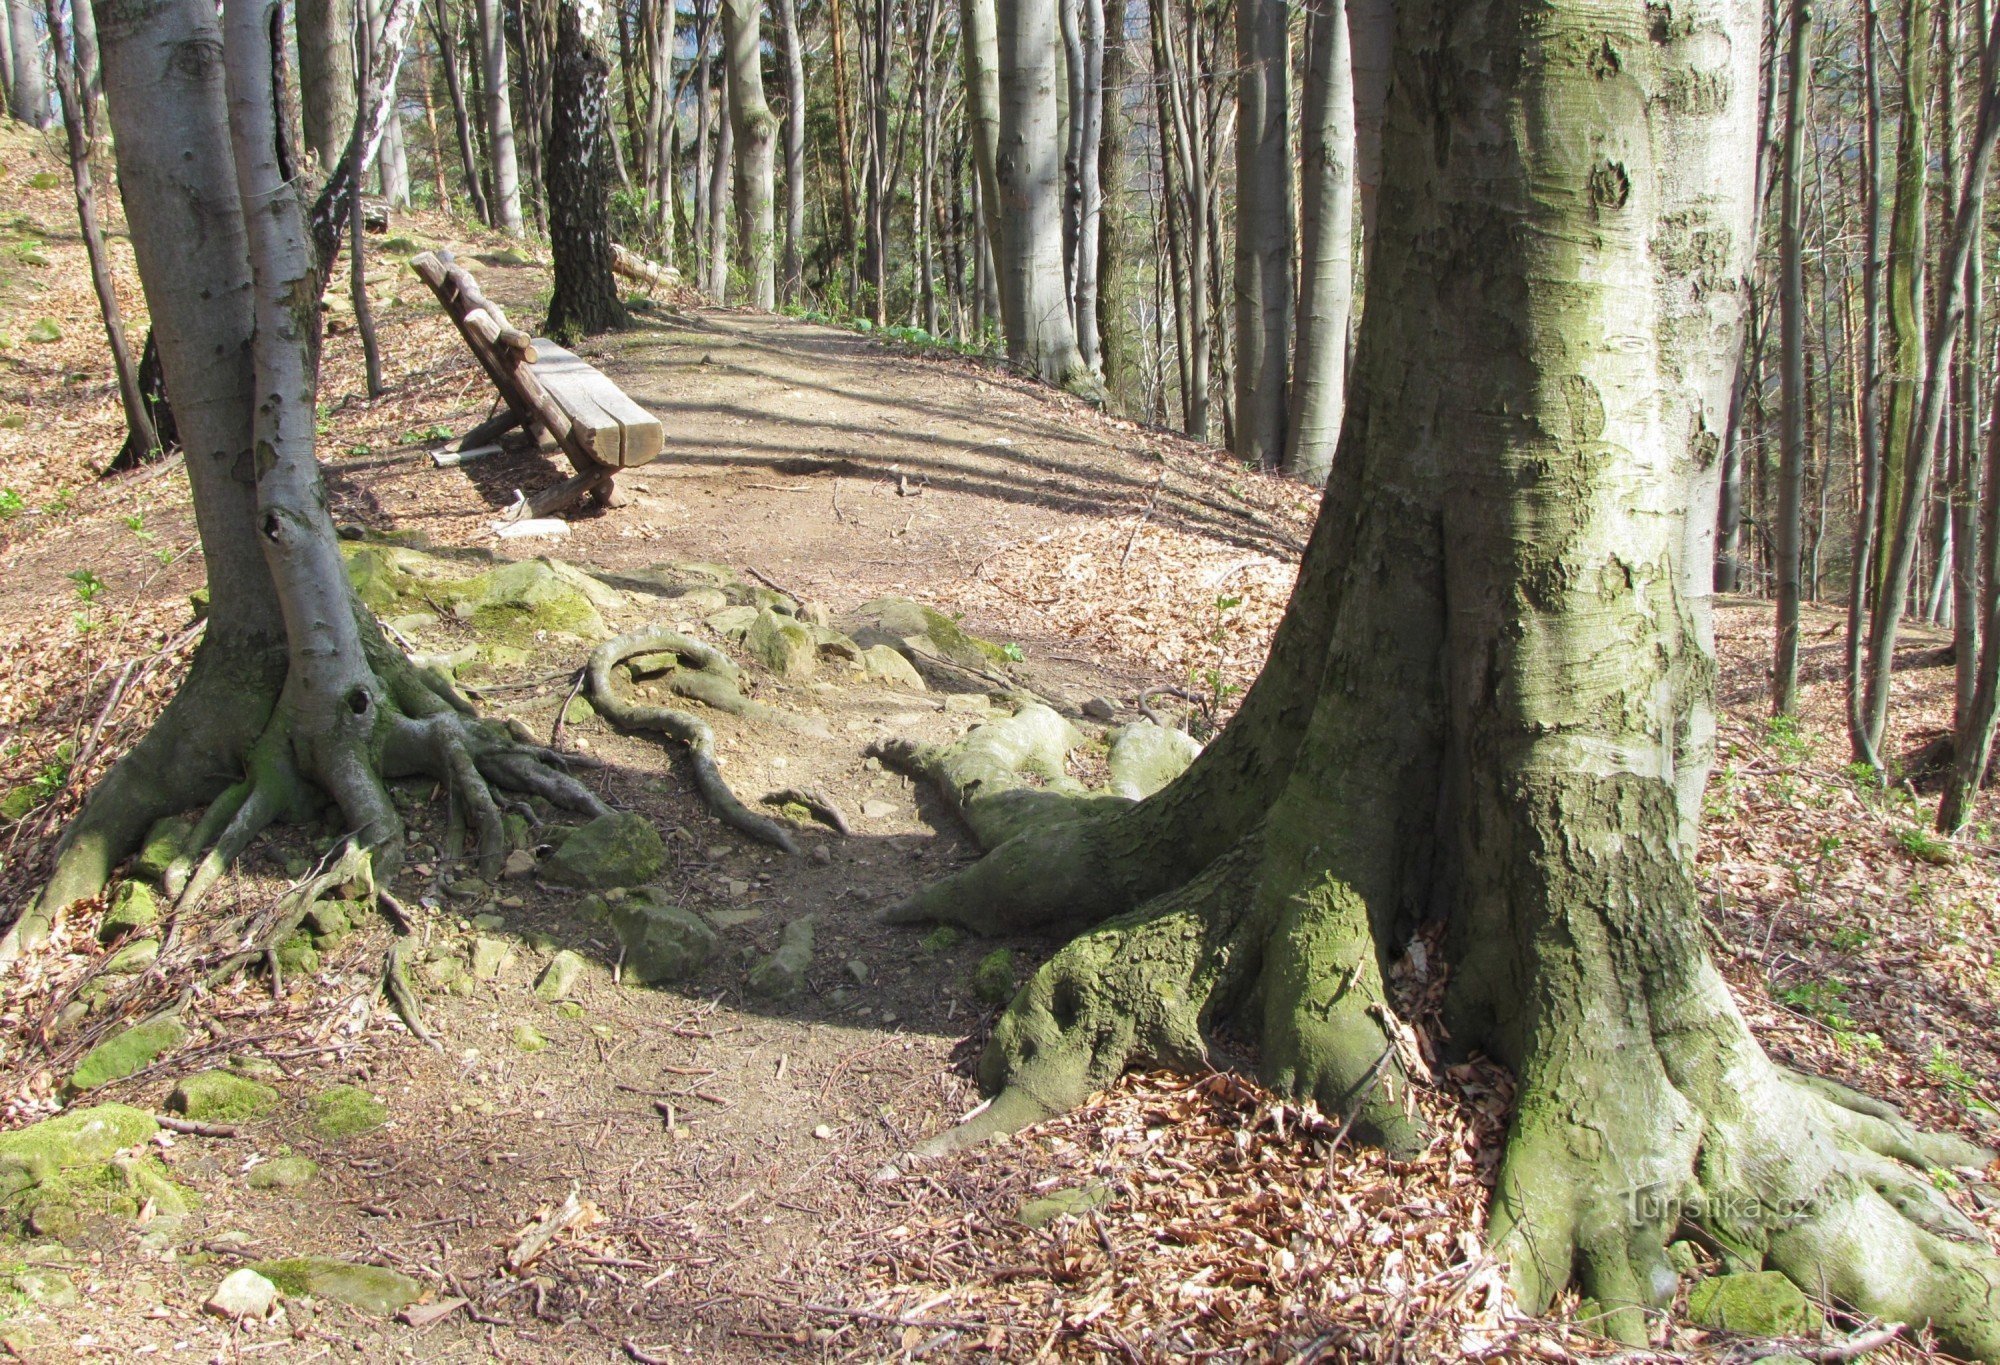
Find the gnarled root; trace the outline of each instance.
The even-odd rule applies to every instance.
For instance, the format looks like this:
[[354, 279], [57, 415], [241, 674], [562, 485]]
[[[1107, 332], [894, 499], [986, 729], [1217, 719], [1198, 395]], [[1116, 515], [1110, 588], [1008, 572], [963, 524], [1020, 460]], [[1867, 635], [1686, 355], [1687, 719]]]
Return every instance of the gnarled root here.
[[[1183, 887], [1076, 937], [1035, 973], [1000, 1018], [979, 1069], [982, 1086], [994, 1097], [988, 1106], [923, 1148], [920, 1154], [950, 1150], [1069, 1109], [1131, 1067], [1198, 1069], [1209, 1064], [1205, 1033], [1216, 1018], [1227, 1016], [1263, 1035], [1267, 1077], [1367, 1135], [1403, 1146], [1417, 1131], [1404, 1109], [1408, 1093], [1394, 1028], [1358, 901], [1340, 887], [1320, 886], [1295, 896], [1274, 898], [1261, 891], [1262, 838], [1252, 835]], [[1294, 989], [1303, 975], [1315, 982], [1309, 991]]]
[[1697, 983], [1654, 1036], [1636, 1037], [1619, 1024], [1539, 1050], [1526, 1069], [1496, 1195], [1492, 1234], [1525, 1305], [1538, 1311], [1573, 1277], [1596, 1303], [1593, 1324], [1610, 1336], [1642, 1345], [1650, 1336], [1649, 1316], [1670, 1306], [1678, 1284], [1666, 1246], [1681, 1237], [1706, 1245], [1733, 1270], [1778, 1269], [1808, 1292], [1882, 1320], [1929, 1324], [1949, 1350], [1980, 1359], [2000, 1359], [2000, 1265], [1982, 1232], [1954, 1208], [1928, 1177], [1938, 1167], [1983, 1167], [1993, 1155], [1957, 1139], [1919, 1132], [1885, 1106], [1825, 1081], [1794, 1075], [1771, 1064], [1747, 1033], [1719, 978]]
[[616, 666], [639, 655], [669, 653], [696, 661], [702, 668], [712, 668], [711, 659], [721, 657], [707, 647], [668, 629], [652, 629], [619, 636], [594, 650], [586, 667], [591, 704], [612, 722], [626, 728], [650, 730], [680, 741], [688, 750], [698, 789], [722, 821], [748, 836], [796, 855], [799, 848], [786, 827], [752, 810], [731, 790], [715, 761], [713, 732], [706, 722], [686, 712], [633, 702], [617, 691], [612, 674]]

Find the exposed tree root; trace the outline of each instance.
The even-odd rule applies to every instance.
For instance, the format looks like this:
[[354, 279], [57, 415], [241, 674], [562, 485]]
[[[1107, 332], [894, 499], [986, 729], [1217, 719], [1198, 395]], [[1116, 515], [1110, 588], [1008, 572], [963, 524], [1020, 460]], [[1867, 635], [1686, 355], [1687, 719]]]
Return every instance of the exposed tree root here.
[[661, 733], [687, 746], [698, 789], [722, 821], [750, 837], [794, 855], [800, 851], [787, 827], [750, 809], [730, 788], [715, 761], [713, 732], [706, 722], [686, 712], [632, 702], [617, 690], [612, 674], [620, 664], [641, 655], [667, 653], [695, 662], [698, 674], [710, 677], [718, 696], [722, 685], [744, 705], [751, 705], [733, 688], [734, 669], [719, 653], [670, 629], [656, 628], [619, 636], [594, 650], [587, 665], [590, 699], [598, 711], [619, 726]]

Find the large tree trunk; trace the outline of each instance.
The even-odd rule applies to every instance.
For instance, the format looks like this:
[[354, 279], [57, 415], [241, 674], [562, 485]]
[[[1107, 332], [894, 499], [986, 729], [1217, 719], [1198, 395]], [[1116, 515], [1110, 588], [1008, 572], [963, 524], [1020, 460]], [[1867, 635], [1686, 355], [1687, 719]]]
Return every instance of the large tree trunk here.
[[8, 40], [12, 57], [12, 74], [8, 89], [8, 109], [12, 117], [37, 129], [47, 128], [53, 120], [40, 44], [36, 36], [32, 15], [32, 0], [7, 0]]
[[[992, 853], [898, 909], [896, 919], [947, 919], [984, 932], [1066, 927], [1083, 932], [1031, 978], [998, 1022], [980, 1072], [995, 1100], [938, 1146], [979, 1138], [1078, 1102], [1129, 1066], [1201, 1066], [1214, 1024], [1259, 1038], [1266, 1079], [1398, 1149], [1421, 1141], [1402, 1099], [1417, 1055], [1383, 983], [1416, 932], [1441, 925], [1450, 984], [1437, 1041], [1513, 1068], [1518, 1091], [1489, 1233], [1526, 1306], [1540, 1311], [1573, 1277], [1596, 1302], [1593, 1328], [1641, 1345], [1677, 1287], [1666, 1243], [1688, 1234], [1883, 1319], [1930, 1323], [1953, 1349], [2000, 1357], [2000, 1261], [1926, 1181], [1924, 1167], [1985, 1158], [1968, 1144], [1918, 1135], [1879, 1105], [1776, 1067], [1759, 1048], [1707, 955], [1691, 866], [1707, 735], [1713, 438], [1726, 404], [1750, 233], [1754, 8], [1745, 0], [1672, 15], [1644, 0], [1554, 6], [1514, 0], [1414, 0], [1401, 6], [1397, 69], [1426, 74], [1391, 91], [1381, 203], [1400, 230], [1378, 237], [1345, 438], [1271, 661], [1229, 727], [1176, 783], [1147, 801], [1110, 810], [1004, 778], [990, 730], [937, 750], [888, 745], [885, 755], [941, 778]], [[1029, 710], [1008, 723], [1011, 739], [1047, 722]]]
[[305, 146], [317, 160], [322, 176], [331, 175], [344, 159], [355, 114], [356, 73], [353, 40], [356, 0], [299, 0], [294, 11], [299, 63], [300, 111]]
[[1301, 122], [1301, 270], [1291, 418], [1287, 433], [1286, 472], [1315, 486], [1326, 483], [1344, 414], [1354, 271], [1354, 102], [1346, 0], [1324, 0], [1309, 16], [1307, 80]]
[[1290, 159], [1287, 135], [1289, 99], [1288, 11], [1282, 0], [1237, 0], [1237, 179], [1235, 269], [1235, 363], [1234, 452], [1245, 462], [1276, 468], [1285, 457], [1290, 340], [1293, 328], [1292, 217]]
[[1063, 243], [1062, 145], [1057, 84], [1059, 77], [1058, 0], [995, 0], [999, 104], [995, 172], [1000, 231], [995, 249], [1003, 324], [1010, 364], [1049, 383], [1084, 393], [1095, 392], [1095, 379], [1078, 350], [1065, 282]]
[[1809, 100], [1811, 73], [1812, 8], [1808, 0], [1794, 0], [1789, 33], [1781, 202], [1780, 263], [1782, 459], [1776, 533], [1778, 591], [1772, 706], [1775, 715], [1792, 716], [1797, 711], [1804, 479], [1807, 454], [1803, 204], [1803, 144], [1809, 133]]
[[510, 90], [505, 32], [500, 0], [475, 0], [485, 93], [485, 120], [491, 165], [494, 208], [497, 215], [496, 227], [518, 237], [524, 233], [518, 162]]
[[760, 12], [762, 0], [722, 0], [722, 18], [728, 68], [729, 117], [735, 149], [734, 182], [737, 253], [744, 276], [746, 302], [767, 311], [776, 307], [776, 242], [773, 175], [777, 122], [766, 101], [762, 80]]
[[608, 89], [608, 63], [602, 47], [601, 0], [564, 0], [557, 6], [552, 128], [549, 143], [547, 196], [549, 204], [554, 282], [546, 326], [549, 336], [561, 342], [623, 326], [627, 318], [613, 274], [609, 225], [611, 113]]

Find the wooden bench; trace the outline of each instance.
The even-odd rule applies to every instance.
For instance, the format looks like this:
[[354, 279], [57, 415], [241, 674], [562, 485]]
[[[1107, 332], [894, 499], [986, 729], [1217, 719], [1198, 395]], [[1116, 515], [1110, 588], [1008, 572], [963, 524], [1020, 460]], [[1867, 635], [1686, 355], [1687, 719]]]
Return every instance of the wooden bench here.
[[546, 432], [564, 452], [575, 472], [572, 477], [525, 500], [519, 515], [541, 517], [572, 506], [587, 495], [607, 505], [616, 505], [615, 477], [619, 470], [640, 466], [657, 458], [664, 448], [663, 424], [624, 394], [608, 377], [574, 354], [547, 339], [532, 337], [509, 324], [501, 308], [486, 298], [471, 274], [445, 251], [421, 253], [410, 262], [413, 270], [434, 292], [499, 394], [506, 409], [469, 432], [459, 443], [461, 453], [486, 446], [511, 429]]

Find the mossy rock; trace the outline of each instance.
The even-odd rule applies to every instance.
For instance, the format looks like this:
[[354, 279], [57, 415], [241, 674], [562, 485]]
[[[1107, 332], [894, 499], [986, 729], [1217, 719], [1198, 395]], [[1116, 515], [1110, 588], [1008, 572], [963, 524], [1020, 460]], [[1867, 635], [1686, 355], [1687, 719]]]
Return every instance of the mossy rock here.
[[24, 334], [26, 340], [31, 343], [44, 344], [54, 343], [62, 338], [61, 326], [52, 318], [44, 317], [31, 323]]
[[184, 1077], [169, 1094], [165, 1103], [168, 1109], [200, 1122], [233, 1123], [258, 1119], [273, 1110], [281, 1100], [281, 1094], [272, 1087], [219, 1068]]
[[425, 1289], [419, 1281], [391, 1269], [320, 1257], [296, 1257], [253, 1264], [251, 1268], [269, 1280], [285, 1297], [334, 1300], [373, 1316], [388, 1318], [421, 1298]]
[[751, 623], [745, 638], [745, 646], [756, 661], [778, 677], [789, 679], [811, 678], [817, 671], [818, 649], [812, 632], [798, 622], [767, 607], [759, 611]]
[[923, 651], [912, 642], [923, 641], [944, 658], [965, 668], [984, 669], [1010, 660], [1006, 647], [971, 634], [945, 613], [908, 599], [891, 597], [872, 600], [851, 612], [843, 623], [847, 633], [862, 647], [886, 643], [906, 654]]
[[0, 821], [17, 822], [38, 807], [41, 801], [38, 788], [32, 784], [22, 784], [8, 790], [0, 799]]
[[324, 948], [336, 944], [352, 930], [359, 912], [357, 903], [338, 900], [320, 900], [305, 912], [302, 922], [303, 927], [312, 934], [316, 946]]
[[599, 817], [574, 831], [542, 864], [542, 876], [555, 883], [590, 890], [603, 890], [644, 885], [666, 865], [666, 849], [657, 831], [643, 816], [628, 811]]
[[81, 1093], [140, 1071], [162, 1055], [181, 1045], [187, 1037], [187, 1030], [176, 1016], [167, 1015], [130, 1026], [103, 1040], [87, 1053], [68, 1082], [69, 1093]]
[[130, 941], [121, 946], [100, 968], [105, 975], [136, 975], [150, 968], [157, 959], [161, 948], [161, 941], [153, 938], [144, 938]]
[[349, 1084], [337, 1084], [315, 1095], [308, 1102], [308, 1116], [313, 1133], [323, 1141], [333, 1142], [379, 1129], [388, 1121], [388, 1107], [359, 1087]]
[[514, 1046], [521, 1051], [533, 1053], [545, 1050], [549, 1045], [548, 1039], [531, 1024], [524, 1022], [516, 1025], [512, 1031], [511, 1037]]
[[1793, 1336], [1818, 1334], [1824, 1326], [1823, 1314], [1786, 1275], [1774, 1270], [1717, 1276], [1696, 1282], [1688, 1295], [1688, 1319], [1698, 1326], [1754, 1336]]
[[250, 1171], [245, 1182], [250, 1188], [259, 1190], [294, 1189], [306, 1186], [319, 1176], [319, 1165], [311, 1159], [299, 1156], [284, 1156], [261, 1163]]
[[616, 903], [606, 903], [604, 910], [625, 951], [625, 970], [645, 985], [657, 985], [684, 979], [700, 971], [714, 954], [720, 941], [714, 929], [701, 917], [674, 904], [668, 893], [657, 887], [641, 887]]
[[1079, 1217], [1105, 1206], [1112, 1201], [1113, 1191], [1109, 1185], [1097, 1181], [1081, 1187], [1055, 1190], [1047, 1195], [1024, 1202], [1016, 1216], [1018, 1221], [1031, 1228], [1044, 1227], [1064, 1216]]
[[178, 859], [189, 854], [196, 825], [195, 816], [183, 814], [166, 817], [154, 823], [132, 865], [131, 876], [158, 884], [163, 880], [172, 864]]
[[372, 542], [343, 542], [350, 579], [363, 603], [380, 616], [391, 618], [442, 606], [471, 625], [486, 647], [488, 663], [499, 663], [492, 652], [499, 648], [530, 649], [543, 632], [573, 635], [586, 640], [601, 640], [611, 634], [602, 612], [622, 604], [618, 594], [583, 571], [561, 561], [537, 559], [499, 563], [474, 574], [464, 574], [464, 564], [412, 548]]
[[749, 972], [746, 985], [753, 994], [767, 998], [780, 999], [794, 995], [803, 985], [812, 960], [815, 942], [815, 917], [809, 914], [789, 922], [781, 932], [776, 950]]
[[915, 692], [927, 691], [928, 687], [922, 676], [900, 650], [885, 644], [876, 644], [861, 650], [861, 662], [870, 680], [892, 687]]
[[159, 921], [161, 914], [153, 888], [143, 881], [127, 881], [119, 887], [100, 925], [100, 940], [108, 942], [122, 934], [149, 929]]
[[1201, 751], [1201, 744], [1181, 730], [1162, 727], [1148, 720], [1124, 726], [1111, 733], [1108, 758], [1110, 792], [1139, 801], [1163, 789], [1188, 768]]
[[289, 977], [312, 976], [320, 970], [320, 956], [310, 934], [301, 932], [292, 934], [278, 944], [275, 955], [280, 971]]
[[44, 1267], [23, 1265], [0, 1276], [0, 1289], [9, 1292], [27, 1304], [48, 1309], [70, 1307], [78, 1301], [79, 1295], [69, 1275], [59, 1270]]
[[560, 1001], [567, 997], [583, 974], [586, 964], [581, 955], [566, 949], [557, 952], [539, 976], [534, 987], [534, 996], [546, 1002]]
[[1013, 998], [1016, 988], [1016, 963], [1011, 949], [1000, 948], [986, 955], [975, 967], [972, 977], [973, 991], [979, 999], [991, 1005], [1003, 1005]]
[[98, 1229], [135, 1219], [150, 1200], [156, 1216], [178, 1217], [189, 1209], [192, 1199], [170, 1181], [156, 1159], [140, 1151], [159, 1130], [151, 1115], [126, 1105], [106, 1104], [70, 1111], [0, 1137], [0, 1237], [39, 1236], [65, 1242], [91, 1240]]

